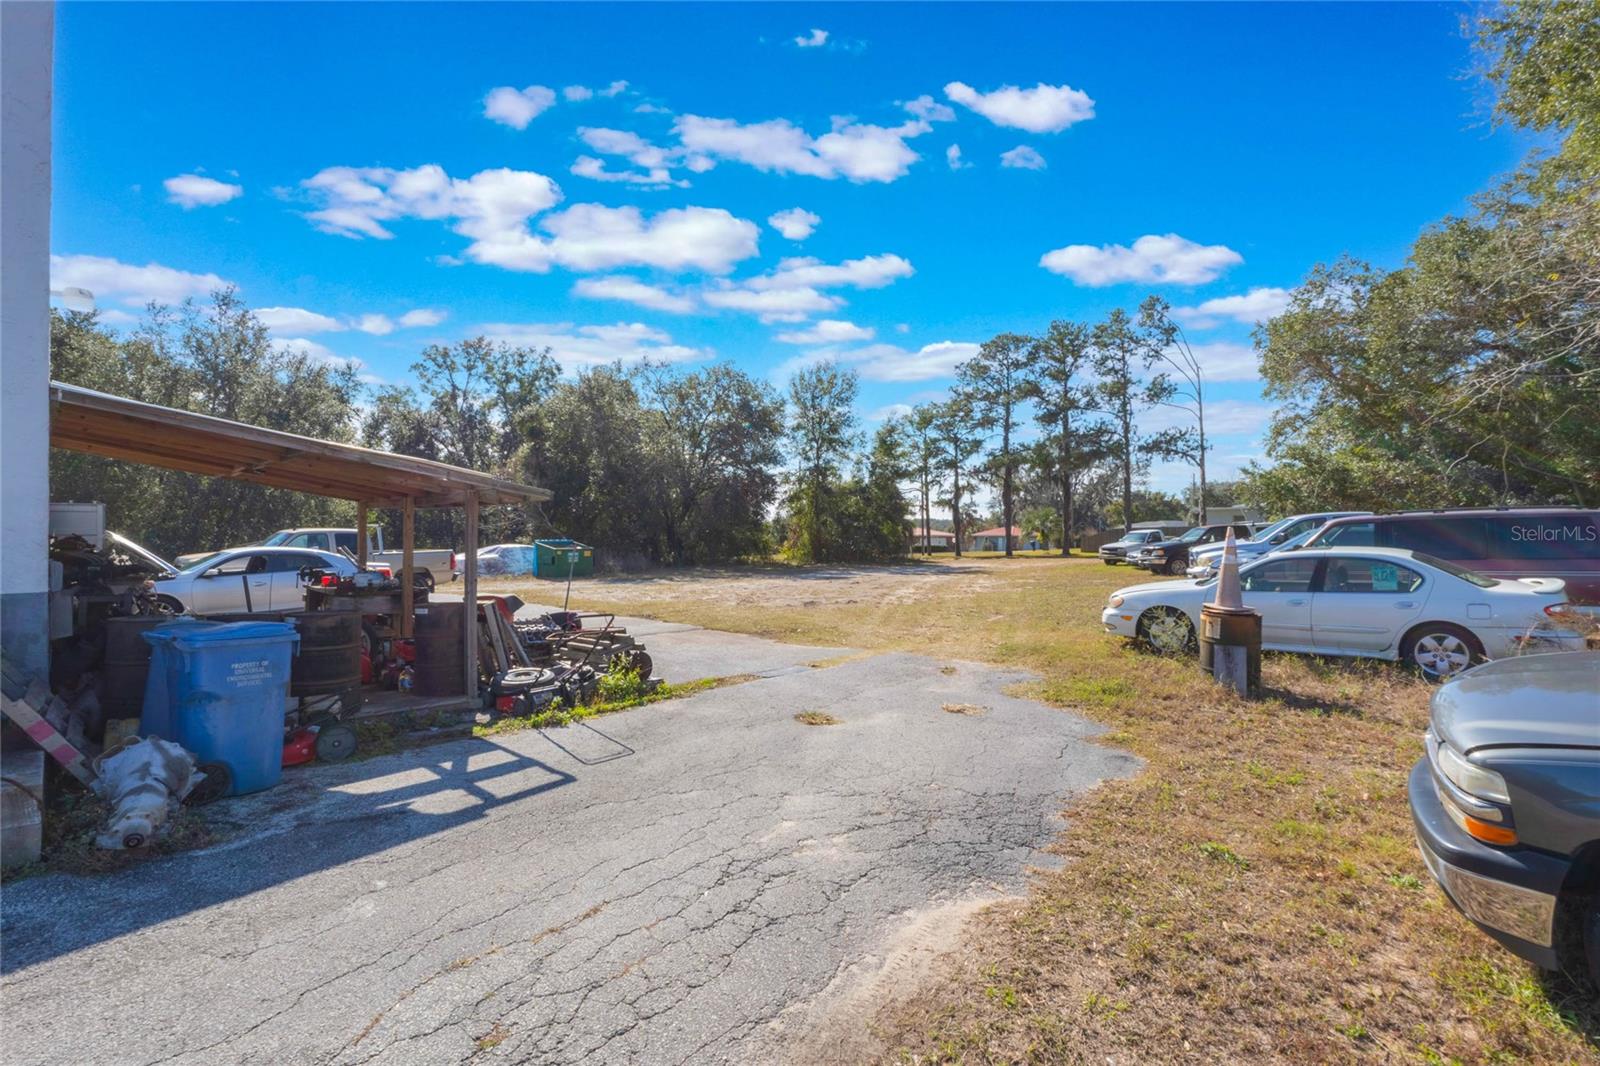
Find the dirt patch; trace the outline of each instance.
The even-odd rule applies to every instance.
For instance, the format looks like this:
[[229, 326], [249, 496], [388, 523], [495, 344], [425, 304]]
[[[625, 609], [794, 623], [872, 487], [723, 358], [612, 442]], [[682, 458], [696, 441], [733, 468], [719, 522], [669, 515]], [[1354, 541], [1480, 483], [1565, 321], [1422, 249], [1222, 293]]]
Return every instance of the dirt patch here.
[[799, 713], [794, 716], [796, 721], [809, 726], [823, 726], [841, 724], [842, 720], [825, 712], [817, 711], [807, 711]]
[[942, 710], [947, 713], [976, 717], [984, 715], [987, 709], [977, 705], [961, 703], [947, 703], [942, 705]]
[[781, 1048], [776, 1060], [798, 1066], [842, 1066], [871, 1061], [887, 1049], [870, 1024], [886, 1001], [913, 994], [934, 980], [940, 960], [961, 945], [961, 932], [971, 918], [1000, 897], [960, 899], [908, 913], [905, 922], [891, 934], [879, 952], [843, 966], [825, 988], [809, 1000], [788, 1009], [770, 1023], [772, 1041]]

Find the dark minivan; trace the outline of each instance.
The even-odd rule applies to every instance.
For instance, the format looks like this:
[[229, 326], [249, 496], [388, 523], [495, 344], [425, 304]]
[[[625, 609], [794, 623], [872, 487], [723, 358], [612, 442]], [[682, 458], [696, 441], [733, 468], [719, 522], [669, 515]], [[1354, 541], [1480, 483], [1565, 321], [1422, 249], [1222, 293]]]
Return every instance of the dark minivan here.
[[1533, 577], [1564, 579], [1569, 603], [1600, 605], [1600, 510], [1573, 508], [1506, 508], [1412, 512], [1342, 518], [1328, 523], [1301, 547], [1308, 548], [1366, 546], [1407, 549], [1445, 559], [1489, 577], [1512, 580]]

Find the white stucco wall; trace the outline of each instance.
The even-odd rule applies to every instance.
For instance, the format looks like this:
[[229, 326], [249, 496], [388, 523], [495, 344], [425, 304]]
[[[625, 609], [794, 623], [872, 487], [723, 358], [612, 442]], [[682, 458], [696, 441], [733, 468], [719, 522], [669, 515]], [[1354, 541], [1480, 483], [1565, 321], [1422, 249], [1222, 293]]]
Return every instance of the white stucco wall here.
[[0, 3], [0, 631], [7, 655], [36, 670], [46, 664], [45, 593], [47, 587], [49, 291], [53, 3]]

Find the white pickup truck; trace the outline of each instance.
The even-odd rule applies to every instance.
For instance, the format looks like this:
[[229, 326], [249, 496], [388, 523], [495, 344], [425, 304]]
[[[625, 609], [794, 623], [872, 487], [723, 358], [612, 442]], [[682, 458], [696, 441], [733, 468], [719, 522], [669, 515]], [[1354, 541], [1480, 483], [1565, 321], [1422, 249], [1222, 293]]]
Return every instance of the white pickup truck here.
[[[246, 546], [293, 547], [346, 553], [355, 557], [357, 544], [357, 531], [353, 528], [299, 528], [280, 530], [256, 544]], [[438, 584], [454, 581], [458, 577], [456, 553], [448, 549], [413, 549], [413, 584], [431, 590]], [[397, 578], [402, 576], [402, 550], [386, 550], [381, 528], [369, 529], [368, 564], [384, 563], [390, 566]], [[175, 561], [180, 569], [213, 553], [198, 552], [178, 556]]]

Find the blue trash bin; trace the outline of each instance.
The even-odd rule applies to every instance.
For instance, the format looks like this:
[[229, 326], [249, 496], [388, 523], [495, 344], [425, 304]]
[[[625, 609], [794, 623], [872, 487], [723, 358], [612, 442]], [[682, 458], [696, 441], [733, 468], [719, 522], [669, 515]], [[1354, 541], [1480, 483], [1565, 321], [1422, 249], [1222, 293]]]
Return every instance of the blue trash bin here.
[[194, 754], [197, 763], [225, 766], [230, 785], [223, 794], [241, 794], [267, 789], [280, 781], [285, 707], [290, 679], [290, 667], [299, 637], [293, 625], [276, 622], [219, 623], [195, 621], [162, 626], [144, 635], [154, 649], [141, 728], [144, 734], [172, 739]]

